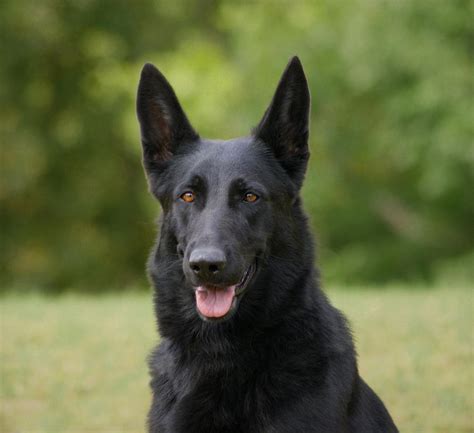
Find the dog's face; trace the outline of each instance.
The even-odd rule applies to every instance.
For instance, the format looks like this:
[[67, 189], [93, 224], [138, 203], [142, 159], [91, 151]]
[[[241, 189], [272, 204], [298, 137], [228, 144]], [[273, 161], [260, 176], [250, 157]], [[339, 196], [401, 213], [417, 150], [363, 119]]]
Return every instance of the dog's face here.
[[187, 283], [185, 290], [194, 290], [197, 312], [203, 320], [218, 321], [229, 319], [237, 309], [240, 301], [251, 287], [266, 254], [275, 216], [284, 213], [289, 214], [302, 182], [309, 153], [307, 143], [308, 134], [309, 92], [300, 61], [294, 57], [286, 68], [275, 95], [261, 122], [249, 137], [223, 141], [201, 139], [189, 123], [171, 87], [163, 76], [154, 66], [147, 64], [143, 69], [138, 92], [137, 110], [141, 128], [145, 167], [151, 190], [161, 203], [168, 230], [172, 231], [178, 256], [182, 263], [182, 271]]

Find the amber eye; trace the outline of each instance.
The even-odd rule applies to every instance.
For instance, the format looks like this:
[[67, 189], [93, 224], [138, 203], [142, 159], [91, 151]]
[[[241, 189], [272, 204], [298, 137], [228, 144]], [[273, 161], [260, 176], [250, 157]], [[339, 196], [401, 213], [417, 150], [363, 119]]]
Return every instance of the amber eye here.
[[259, 197], [256, 194], [249, 192], [247, 193], [246, 193], [244, 197], [244, 201], [251, 203], [252, 203], [258, 200]]
[[181, 199], [187, 203], [192, 203], [195, 199], [195, 194], [192, 192], [188, 191], [184, 193], [180, 196]]

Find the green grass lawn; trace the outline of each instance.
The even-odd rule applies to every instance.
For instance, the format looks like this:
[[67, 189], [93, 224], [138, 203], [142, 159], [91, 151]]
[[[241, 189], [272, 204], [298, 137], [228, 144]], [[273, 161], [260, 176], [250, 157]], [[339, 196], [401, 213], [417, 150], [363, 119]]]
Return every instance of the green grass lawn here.
[[[93, 297], [74, 295], [51, 298], [32, 295], [10, 295], [1, 299], [0, 428], [1, 433], [142, 432], [150, 398], [145, 358], [156, 340], [150, 295], [144, 293], [129, 293], [115, 296], [110, 295]], [[472, 433], [474, 429], [473, 298], [472, 288], [426, 289], [391, 288], [380, 291], [361, 289], [342, 290], [334, 289], [328, 292], [331, 300], [349, 316], [356, 337], [361, 374], [384, 400], [402, 432]]]

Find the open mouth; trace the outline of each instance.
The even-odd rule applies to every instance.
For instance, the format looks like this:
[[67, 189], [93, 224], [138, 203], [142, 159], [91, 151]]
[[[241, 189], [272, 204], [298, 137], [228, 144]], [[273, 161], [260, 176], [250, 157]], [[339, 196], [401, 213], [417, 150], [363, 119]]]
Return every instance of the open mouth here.
[[241, 296], [247, 288], [249, 283], [256, 271], [256, 261], [247, 268], [247, 269], [239, 283], [231, 286], [216, 286], [206, 285], [195, 287], [196, 304], [199, 315], [205, 320], [212, 321], [218, 321], [229, 318], [236, 310]]

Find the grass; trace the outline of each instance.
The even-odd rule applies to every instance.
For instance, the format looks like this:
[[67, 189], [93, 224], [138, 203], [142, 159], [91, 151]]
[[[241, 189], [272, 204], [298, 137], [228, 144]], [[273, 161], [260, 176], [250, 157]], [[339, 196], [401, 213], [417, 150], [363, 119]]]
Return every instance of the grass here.
[[[115, 296], [109, 295], [93, 297], [74, 295], [51, 298], [34, 295], [9, 295], [1, 299], [0, 428], [1, 433], [144, 432], [144, 422], [150, 399], [145, 358], [156, 340], [150, 295], [143, 293], [129, 293]], [[364, 289], [333, 289], [328, 292], [334, 304], [346, 312], [352, 324], [357, 343], [361, 374], [385, 401], [402, 432], [439, 433], [470, 433], [474, 431], [473, 295], [472, 288], [426, 289], [391, 288], [380, 291]]]

